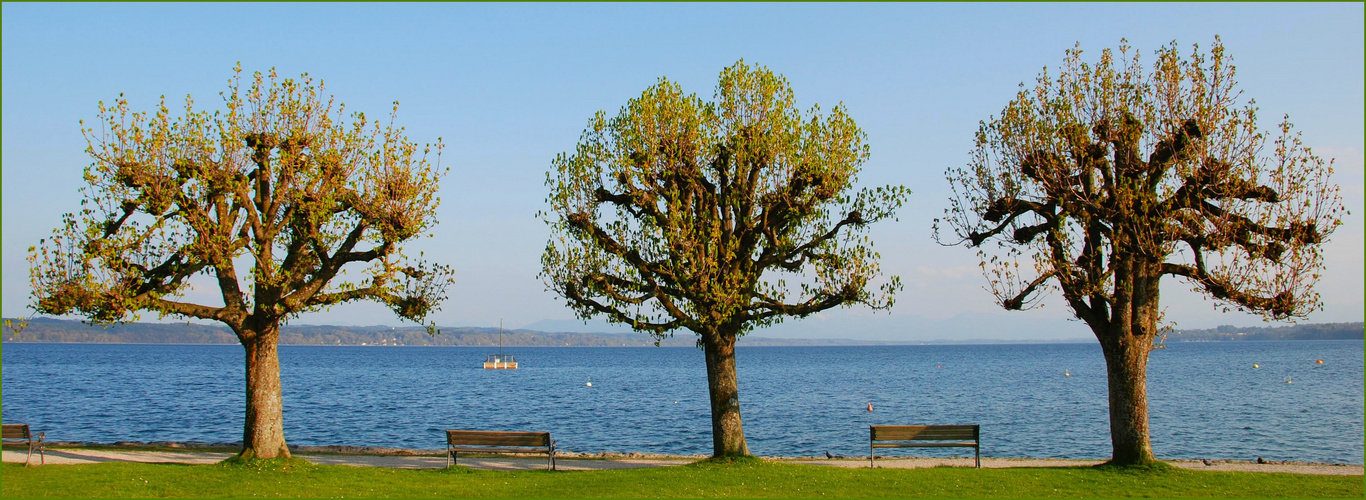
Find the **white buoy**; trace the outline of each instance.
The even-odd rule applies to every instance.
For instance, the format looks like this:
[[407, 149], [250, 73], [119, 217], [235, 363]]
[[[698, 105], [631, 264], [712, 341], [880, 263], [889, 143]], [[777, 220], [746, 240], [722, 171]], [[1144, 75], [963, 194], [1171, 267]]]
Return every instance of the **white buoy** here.
[[586, 387], [592, 387], [591, 377], [589, 377], [587, 383], [586, 382]]

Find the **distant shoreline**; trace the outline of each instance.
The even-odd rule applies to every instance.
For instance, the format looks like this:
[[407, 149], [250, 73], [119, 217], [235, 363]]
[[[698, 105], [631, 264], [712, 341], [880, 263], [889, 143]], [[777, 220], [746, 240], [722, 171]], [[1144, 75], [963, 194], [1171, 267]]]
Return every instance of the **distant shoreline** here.
[[[500, 331], [496, 328], [441, 327], [438, 335], [429, 335], [424, 327], [304, 325], [287, 325], [281, 328], [280, 345], [303, 346], [313, 345], [348, 346], [440, 346], [463, 347], [550, 347], [655, 347], [655, 338], [643, 333], [588, 333], [517, 330]], [[0, 340], [4, 343], [133, 344], [192, 345], [240, 345], [236, 337], [224, 326], [187, 323], [128, 323], [106, 327], [89, 325], [79, 321], [34, 317], [18, 334], [7, 328]], [[1308, 324], [1279, 327], [1222, 327], [1204, 330], [1178, 330], [1167, 335], [1165, 343], [1285, 340], [1363, 340], [1366, 336], [1363, 322], [1350, 323]], [[986, 339], [878, 340], [781, 338], [746, 335], [738, 339], [738, 347], [818, 346], [971, 345], [1086, 344], [1097, 343], [1091, 336], [1066, 339]], [[661, 347], [696, 347], [696, 338], [685, 332], [658, 342]]]
[[[858, 341], [861, 343], [839, 343], [839, 339], [793, 339], [760, 337], [765, 341], [759, 344], [747, 343], [741, 340], [736, 347], [864, 347], [930, 345], [1031, 345], [1054, 344], [1076, 344], [1093, 343], [1095, 339], [1022, 340], [1018, 341], [1004, 340], [971, 340], [955, 341], [949, 340], [927, 341]], [[78, 345], [170, 345], [185, 346], [208, 345], [214, 346], [231, 345], [241, 345], [236, 342], [211, 343], [207, 342], [190, 343], [180, 342], [114, 342], [19, 340], [3, 339], [3, 344], [55, 344]], [[443, 347], [466, 348], [495, 348], [499, 346], [478, 344], [462, 345], [431, 344], [421, 345], [391, 344], [337, 344], [281, 343], [280, 346], [303, 347]], [[697, 348], [692, 345], [663, 344], [658, 346], [650, 344], [608, 345], [522, 345], [504, 344], [505, 349], [585, 347], [641, 348]], [[823, 343], [807, 343], [811, 340], [823, 341]]]

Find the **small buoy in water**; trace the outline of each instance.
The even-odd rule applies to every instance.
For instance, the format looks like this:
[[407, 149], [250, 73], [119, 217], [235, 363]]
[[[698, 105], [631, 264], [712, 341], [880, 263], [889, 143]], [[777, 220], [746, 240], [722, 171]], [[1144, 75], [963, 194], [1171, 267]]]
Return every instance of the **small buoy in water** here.
[[586, 387], [592, 387], [591, 378], [592, 377], [589, 377], [587, 382], [586, 383]]
[[1255, 362], [1253, 365], [1254, 369], [1258, 369], [1260, 368], [1259, 364], [1255, 364]]
[[1065, 377], [1070, 377], [1070, 370], [1065, 370]]
[[942, 368], [942, 365], [937, 365], [937, 368]]
[[674, 401], [674, 404], [678, 404], [678, 401]]
[[1324, 364], [1323, 360], [1320, 359], [1316, 361], [1316, 364]]
[[867, 406], [867, 411], [874, 411], [873, 406], [870, 401]]

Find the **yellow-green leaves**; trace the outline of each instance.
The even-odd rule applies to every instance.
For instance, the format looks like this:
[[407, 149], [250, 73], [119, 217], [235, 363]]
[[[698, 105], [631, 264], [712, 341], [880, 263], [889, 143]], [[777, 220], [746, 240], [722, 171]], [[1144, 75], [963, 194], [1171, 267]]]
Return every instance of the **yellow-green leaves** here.
[[894, 277], [875, 294], [867, 288], [880, 274], [871, 244], [862, 233], [866, 225], [893, 216], [909, 191], [898, 185], [851, 193], [858, 170], [869, 154], [866, 137], [841, 104], [822, 114], [818, 107], [802, 112], [785, 78], [764, 68], [740, 62], [721, 71], [713, 101], [705, 101], [664, 78], [622, 107], [614, 118], [600, 112], [591, 120], [574, 151], [556, 156], [547, 177], [549, 212], [541, 214], [553, 231], [542, 259], [544, 280], [582, 317], [600, 316], [661, 336], [681, 326], [700, 332], [722, 326], [741, 333], [751, 328], [841, 305], [861, 303], [880, 308], [889, 307], [900, 282]]
[[[199, 110], [188, 96], [181, 112], [173, 113], [163, 98], [153, 112], [134, 112], [125, 97], [99, 105], [99, 125], [83, 129], [93, 163], [85, 170], [84, 212], [69, 215], [50, 243], [30, 253], [36, 308], [49, 314], [81, 313], [99, 321], [119, 321], [137, 309], [224, 321], [235, 327], [249, 315], [264, 315], [276, 320], [350, 300], [371, 299], [390, 304], [401, 317], [419, 320], [438, 307], [450, 278], [448, 267], [402, 259], [399, 244], [421, 236], [435, 224], [442, 143], [419, 147], [397, 123], [397, 101], [385, 126], [357, 113], [348, 115], [311, 77], [281, 78], [273, 72], [244, 75], [238, 65], [218, 111]], [[193, 275], [215, 276], [224, 305], [204, 306], [179, 301]], [[349, 281], [339, 277], [351, 262], [377, 262], [367, 280]]]

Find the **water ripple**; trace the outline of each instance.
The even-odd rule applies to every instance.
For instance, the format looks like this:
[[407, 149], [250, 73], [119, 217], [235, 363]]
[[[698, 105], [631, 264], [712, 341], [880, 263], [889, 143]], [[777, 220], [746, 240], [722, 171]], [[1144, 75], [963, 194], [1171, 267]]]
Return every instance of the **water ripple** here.
[[[441, 448], [444, 429], [551, 430], [562, 448], [582, 452], [606, 451], [705, 454], [711, 451], [709, 404], [702, 353], [694, 348], [516, 348], [522, 370], [481, 370], [485, 347], [281, 346], [286, 435], [291, 444]], [[1102, 458], [1110, 455], [1105, 370], [1099, 347], [1093, 344], [827, 347], [741, 347], [736, 354], [744, 428], [752, 452], [763, 455], [866, 455], [868, 424], [982, 423], [984, 455], [1003, 457]], [[1360, 341], [1173, 343], [1153, 353], [1149, 368], [1150, 423], [1154, 453], [1163, 458], [1256, 459], [1363, 463], [1363, 347]], [[241, 346], [5, 344], [3, 351], [3, 420], [30, 423], [57, 441], [238, 441], [242, 433], [243, 381]], [[906, 453], [927, 456], [962, 456], [962, 450], [915, 450]]]

